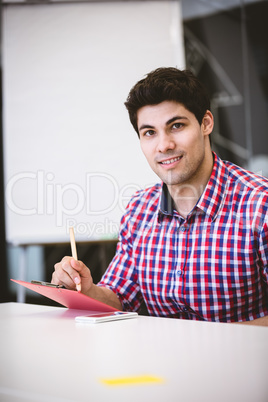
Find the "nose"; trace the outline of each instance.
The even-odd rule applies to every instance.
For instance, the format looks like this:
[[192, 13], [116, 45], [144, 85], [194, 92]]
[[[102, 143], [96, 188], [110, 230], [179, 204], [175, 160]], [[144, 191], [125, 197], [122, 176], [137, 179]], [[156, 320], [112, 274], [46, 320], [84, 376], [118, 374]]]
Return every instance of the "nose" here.
[[175, 144], [174, 140], [172, 136], [166, 133], [162, 133], [164, 134], [159, 135], [158, 140], [158, 152], [165, 153], [170, 150], [174, 150], [175, 148]]

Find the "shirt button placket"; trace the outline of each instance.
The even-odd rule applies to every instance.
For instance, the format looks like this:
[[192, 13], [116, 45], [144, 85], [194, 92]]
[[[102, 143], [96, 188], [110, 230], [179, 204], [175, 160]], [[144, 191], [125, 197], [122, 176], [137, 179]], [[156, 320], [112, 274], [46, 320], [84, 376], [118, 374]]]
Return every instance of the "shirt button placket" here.
[[177, 270], [177, 274], [180, 275], [182, 274], [182, 271], [186, 261], [186, 249], [187, 241], [185, 235], [187, 231], [189, 226], [185, 223], [182, 223], [178, 229], [178, 234], [181, 234], [180, 246], [181, 248], [180, 254], [183, 259], [183, 263], [181, 259], [182, 264], [181, 268]]
[[183, 233], [187, 230], [187, 225], [184, 225], [184, 224], [180, 226], [178, 230]]
[[[184, 246], [184, 239], [180, 239], [179, 243], [179, 247], [182, 249], [179, 251], [180, 255], [180, 259], [181, 263], [176, 272], [177, 273], [177, 277], [181, 277], [182, 273], [182, 267], [183, 267], [185, 263]], [[180, 234], [183, 235], [187, 230], [188, 229], [188, 225], [186, 224], [181, 224], [177, 230], [179, 235]], [[182, 258], [183, 256], [183, 260]]]
[[177, 228], [178, 238], [179, 243], [178, 246], [179, 247], [178, 252], [178, 267], [176, 271], [177, 281], [176, 286], [177, 284], [177, 296], [178, 306], [181, 311], [184, 311], [185, 306], [183, 306], [183, 300], [180, 298], [183, 298], [183, 294], [181, 294], [181, 292], [183, 288], [183, 271], [186, 261], [186, 257], [187, 253], [186, 249], [187, 245], [187, 238], [186, 233], [188, 229], [188, 225], [184, 222]]

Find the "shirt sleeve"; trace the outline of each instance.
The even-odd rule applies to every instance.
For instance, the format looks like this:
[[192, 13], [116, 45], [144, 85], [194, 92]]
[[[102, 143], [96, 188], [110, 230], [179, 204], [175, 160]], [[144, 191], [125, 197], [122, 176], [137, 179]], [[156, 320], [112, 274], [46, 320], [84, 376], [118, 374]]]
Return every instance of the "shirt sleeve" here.
[[[262, 262], [263, 269], [262, 276], [268, 287], [268, 214], [266, 214], [264, 222], [262, 229], [260, 233], [259, 242], [259, 248], [260, 258]], [[267, 293], [268, 295], [268, 290]]]
[[142, 303], [142, 297], [138, 280], [137, 270], [135, 268], [133, 260], [132, 247], [132, 235], [131, 214], [128, 209], [121, 219], [119, 238], [119, 241], [117, 245], [116, 253], [113, 259], [100, 281], [97, 285], [107, 287], [116, 293], [125, 311], [138, 311]]

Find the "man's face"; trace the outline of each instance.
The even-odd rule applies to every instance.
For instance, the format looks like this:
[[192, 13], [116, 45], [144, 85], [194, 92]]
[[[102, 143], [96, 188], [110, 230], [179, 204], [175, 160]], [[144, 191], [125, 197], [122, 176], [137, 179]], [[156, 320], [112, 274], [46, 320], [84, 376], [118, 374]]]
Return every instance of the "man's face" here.
[[172, 101], [165, 101], [160, 104], [145, 106], [138, 110], [137, 117], [141, 148], [148, 162], [152, 169], [159, 177], [164, 182], [169, 186], [186, 185], [197, 185], [203, 183], [205, 174], [207, 180], [211, 172], [211, 151], [208, 136], [212, 130], [213, 126], [213, 117], [211, 113], [207, 111], [200, 126], [194, 114], [187, 110], [182, 104]]

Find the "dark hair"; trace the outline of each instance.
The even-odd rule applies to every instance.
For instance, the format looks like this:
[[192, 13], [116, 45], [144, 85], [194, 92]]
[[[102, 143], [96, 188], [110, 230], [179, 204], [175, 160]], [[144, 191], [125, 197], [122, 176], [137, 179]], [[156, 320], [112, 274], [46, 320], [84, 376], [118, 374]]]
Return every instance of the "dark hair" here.
[[185, 108], [194, 114], [200, 125], [205, 114], [210, 108], [210, 100], [207, 92], [205, 88], [199, 80], [194, 75], [190, 70], [181, 70], [171, 67], [163, 67], [150, 72], [145, 78], [136, 83], [130, 91], [127, 99], [125, 105], [128, 111], [130, 120], [134, 128], [138, 134], [137, 119], [137, 113], [140, 108], [147, 105], [156, 105], [164, 101], [174, 101], [183, 104]]

